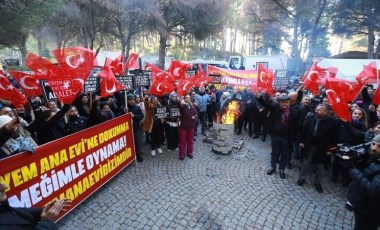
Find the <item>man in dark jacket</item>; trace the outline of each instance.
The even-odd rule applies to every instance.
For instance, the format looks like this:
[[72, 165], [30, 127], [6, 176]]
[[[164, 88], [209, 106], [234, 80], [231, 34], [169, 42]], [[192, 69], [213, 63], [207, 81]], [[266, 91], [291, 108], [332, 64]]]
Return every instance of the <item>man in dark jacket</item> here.
[[69, 205], [69, 200], [66, 199], [62, 200], [56, 200], [55, 202], [48, 205], [43, 208], [14, 208], [9, 205], [5, 191], [6, 191], [7, 187], [6, 185], [0, 182], [0, 229], [13, 229], [17, 230], [30, 229], [45, 229], [43, 230], [55, 229], [54, 224], [58, 217], [59, 213]]
[[291, 116], [292, 117], [290, 106], [290, 96], [281, 96], [277, 98], [278, 103], [273, 101], [272, 104], [269, 100], [269, 95], [265, 93], [265, 99], [262, 95], [258, 99], [260, 103], [270, 111], [270, 116], [268, 122], [269, 126], [268, 128], [268, 132], [271, 136], [271, 145], [272, 149], [271, 156], [271, 168], [267, 172], [268, 175], [271, 175], [276, 172], [276, 166], [278, 161], [280, 161], [279, 166], [279, 174], [281, 179], [285, 179], [285, 175], [284, 170], [286, 165], [288, 161], [289, 153], [289, 143], [290, 145], [289, 135], [290, 127], [292, 126], [291, 121], [292, 121]]
[[144, 118], [144, 114], [142, 112], [140, 107], [136, 105], [135, 104], [135, 96], [132, 94], [128, 94], [127, 97], [127, 103], [128, 107], [127, 111], [131, 114], [133, 121], [133, 127], [135, 146], [136, 154], [136, 158], [138, 162], [142, 162], [143, 160], [141, 153], [142, 131], [143, 133], [141, 126], [141, 122]]
[[350, 170], [350, 173], [353, 180], [349, 187], [348, 196], [348, 200], [354, 208], [355, 220], [355, 230], [363, 229], [374, 230], [378, 229], [380, 226], [380, 193], [380, 135], [376, 135], [372, 141], [370, 149], [370, 158], [363, 169], [359, 169], [355, 167]]
[[302, 186], [305, 182], [307, 176], [314, 168], [315, 174], [314, 184], [317, 192], [322, 193], [323, 189], [321, 185], [321, 178], [323, 171], [323, 164], [330, 153], [328, 148], [339, 143], [339, 136], [340, 128], [339, 123], [336, 119], [329, 116], [330, 110], [328, 105], [324, 104], [321, 104], [316, 107], [315, 114], [306, 117], [301, 133], [299, 145], [303, 152], [304, 159], [302, 164], [302, 168], [299, 175], [299, 180], [297, 181], [297, 185]]

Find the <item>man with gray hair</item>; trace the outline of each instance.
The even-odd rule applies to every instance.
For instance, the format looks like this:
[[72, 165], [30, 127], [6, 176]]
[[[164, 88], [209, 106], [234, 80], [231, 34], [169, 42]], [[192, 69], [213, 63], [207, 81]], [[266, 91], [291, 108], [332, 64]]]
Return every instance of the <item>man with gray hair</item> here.
[[314, 182], [315, 187], [318, 193], [323, 193], [323, 189], [321, 185], [321, 178], [323, 171], [323, 164], [326, 158], [330, 155], [329, 149], [330, 147], [339, 143], [340, 126], [338, 120], [330, 116], [329, 115], [329, 106], [324, 104], [319, 104], [315, 110], [315, 113], [306, 117], [301, 133], [299, 145], [304, 157], [301, 170], [299, 175], [299, 179], [296, 184], [302, 187], [305, 182], [306, 178], [314, 169], [315, 173]]

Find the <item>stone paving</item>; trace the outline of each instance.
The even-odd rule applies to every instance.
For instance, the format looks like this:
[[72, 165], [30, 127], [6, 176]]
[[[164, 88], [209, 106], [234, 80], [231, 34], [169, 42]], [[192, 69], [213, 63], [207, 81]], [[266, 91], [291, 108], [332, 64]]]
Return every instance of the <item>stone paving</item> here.
[[344, 207], [346, 199], [347, 189], [338, 184], [332, 184], [329, 180], [329, 173], [325, 172], [323, 183], [324, 193], [320, 194], [315, 191], [311, 178], [301, 187], [296, 185], [299, 169], [296, 161], [292, 170], [286, 170], [287, 179], [280, 179], [278, 173], [270, 176], [266, 175], [266, 171], [269, 167], [270, 155], [270, 141], [263, 142], [259, 139], [253, 140], [244, 133], [240, 137], [245, 140], [244, 146], [240, 151], [227, 156], [217, 155], [211, 152], [211, 144], [203, 143], [199, 135], [195, 144], [194, 159], [187, 158], [183, 161], [179, 160], [177, 151], [163, 153], [153, 157], [148, 154], [148, 147], [144, 145], [144, 162], [137, 164], [133, 163], [57, 223], [58, 229], [222, 229], [352, 229], [354, 221], [353, 213], [348, 211]]

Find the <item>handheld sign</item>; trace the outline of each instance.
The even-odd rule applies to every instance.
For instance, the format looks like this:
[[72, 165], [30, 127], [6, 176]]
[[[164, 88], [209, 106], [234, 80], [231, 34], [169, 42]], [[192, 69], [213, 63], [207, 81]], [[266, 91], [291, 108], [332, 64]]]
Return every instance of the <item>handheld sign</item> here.
[[154, 111], [154, 115], [155, 119], [163, 119], [169, 117], [169, 111], [167, 107], [157, 107], [159, 108], [155, 108]]
[[88, 93], [95, 92], [99, 92], [99, 78], [97, 74], [98, 73], [99, 73], [101, 69], [100, 67], [96, 67], [98, 68], [94, 68], [90, 73], [89, 76], [84, 83], [84, 92]]

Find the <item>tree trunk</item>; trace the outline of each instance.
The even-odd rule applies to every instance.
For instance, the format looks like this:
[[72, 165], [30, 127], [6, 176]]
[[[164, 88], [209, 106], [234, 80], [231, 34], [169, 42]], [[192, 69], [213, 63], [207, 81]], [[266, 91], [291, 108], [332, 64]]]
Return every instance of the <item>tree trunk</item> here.
[[85, 29], [82, 25], [80, 28], [80, 32], [81, 38], [82, 46], [87, 47], [88, 47], [86, 34]]
[[326, 0], [318, 0], [317, 3], [316, 7], [316, 11], [314, 17], [311, 29], [311, 31], [309, 39], [309, 51], [306, 62], [306, 66], [310, 66], [315, 55], [315, 50], [317, 34], [317, 30], [320, 19], [323, 12], [327, 3]]
[[42, 56], [42, 48], [43, 44], [42, 46], [42, 40], [40, 35], [39, 33], [37, 37], [37, 41], [38, 55], [41, 56]]
[[374, 54], [375, 38], [374, 29], [372, 25], [369, 25], [368, 28], [368, 40], [367, 57], [368, 59], [372, 59], [374, 58]]
[[376, 47], [375, 57], [373, 58], [378, 59], [379, 59], [380, 55], [380, 37], [378, 40], [377, 49]]
[[223, 27], [222, 36], [222, 54], [224, 61], [226, 58], [226, 41], [227, 31], [226, 27]]
[[160, 32], [159, 45], [159, 67], [163, 69], [165, 69], [165, 64], [166, 48], [166, 43], [168, 39], [168, 36], [161, 33]]
[[26, 45], [27, 35], [23, 35], [21, 36], [20, 37], [20, 41], [18, 45], [19, 49], [21, 53], [21, 61], [20, 65], [25, 65], [26, 61], [27, 52]]

